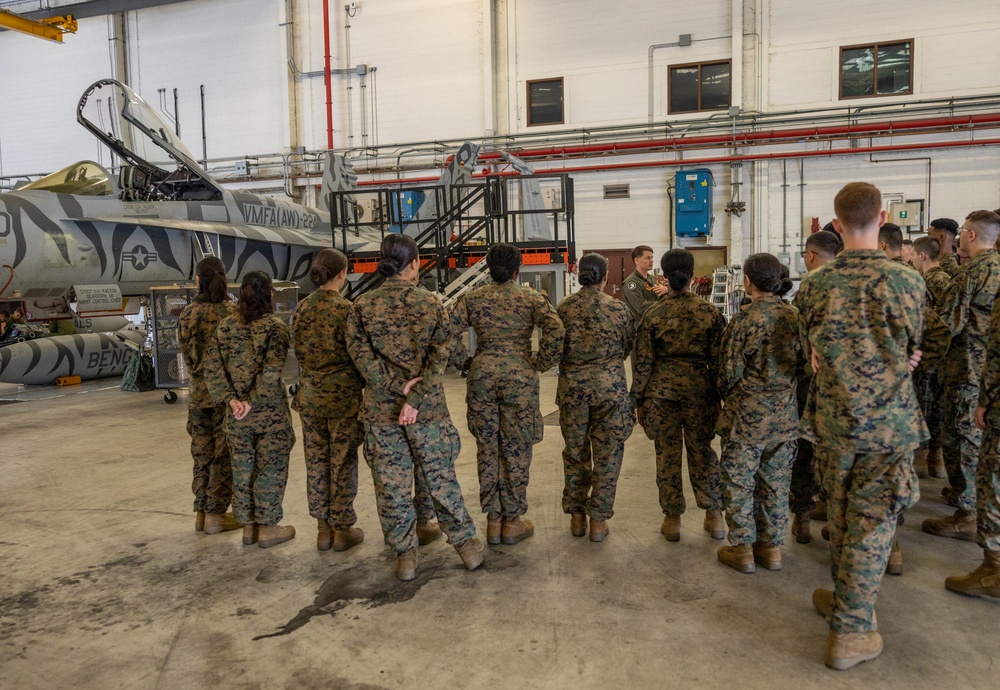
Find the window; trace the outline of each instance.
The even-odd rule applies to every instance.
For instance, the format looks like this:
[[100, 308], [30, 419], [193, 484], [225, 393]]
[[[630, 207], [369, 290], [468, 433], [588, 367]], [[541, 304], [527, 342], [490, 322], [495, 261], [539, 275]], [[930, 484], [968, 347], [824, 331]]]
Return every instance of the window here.
[[559, 124], [564, 124], [563, 99], [563, 78], [527, 81], [527, 98], [528, 126]]
[[700, 63], [670, 66], [668, 74], [668, 89], [669, 99], [668, 110], [671, 114], [724, 109], [729, 107], [731, 92], [731, 61]]
[[840, 99], [860, 98], [912, 93], [912, 40], [880, 44], [842, 47], [840, 68]]

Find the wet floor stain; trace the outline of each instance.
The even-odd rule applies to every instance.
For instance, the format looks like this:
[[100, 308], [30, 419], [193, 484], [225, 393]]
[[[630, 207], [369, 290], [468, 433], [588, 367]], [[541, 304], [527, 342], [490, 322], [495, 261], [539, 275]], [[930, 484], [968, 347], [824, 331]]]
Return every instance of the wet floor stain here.
[[436, 577], [443, 566], [442, 559], [421, 559], [415, 580], [403, 583], [393, 577], [384, 560], [370, 561], [354, 565], [339, 571], [327, 578], [317, 591], [313, 603], [300, 610], [298, 614], [275, 632], [254, 637], [254, 641], [288, 635], [305, 626], [316, 616], [333, 616], [352, 603], [371, 609], [387, 605], [401, 603], [413, 599], [423, 586]]

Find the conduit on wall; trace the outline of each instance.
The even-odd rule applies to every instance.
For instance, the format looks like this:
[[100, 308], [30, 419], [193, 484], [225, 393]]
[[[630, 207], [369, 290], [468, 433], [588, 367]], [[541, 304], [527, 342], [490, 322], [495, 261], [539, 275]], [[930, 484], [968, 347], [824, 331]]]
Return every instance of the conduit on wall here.
[[[808, 151], [763, 153], [699, 158], [678, 159], [663, 161], [638, 161], [627, 163], [544, 168], [536, 168], [536, 174], [553, 173], [574, 173], [667, 167], [700, 166], [738, 161], [752, 161], [798, 159], [892, 152], [1000, 145], [1000, 138], [971, 141], [936, 142], [916, 144], [901, 144]], [[386, 180], [359, 181], [358, 186], [375, 186], [424, 182], [434, 182], [439, 177], [427, 177]], [[515, 176], [521, 173], [511, 170], [488, 174], [503, 176]], [[483, 177], [487, 175], [481, 172], [474, 174], [474, 177]]]

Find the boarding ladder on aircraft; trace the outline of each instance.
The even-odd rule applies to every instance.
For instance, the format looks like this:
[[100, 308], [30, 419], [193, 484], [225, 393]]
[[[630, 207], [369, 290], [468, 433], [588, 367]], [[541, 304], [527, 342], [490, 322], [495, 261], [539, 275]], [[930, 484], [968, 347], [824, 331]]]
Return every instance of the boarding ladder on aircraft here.
[[207, 257], [215, 257], [219, 255], [213, 242], [213, 237], [217, 243], [219, 241], [217, 236], [212, 236], [207, 233], [196, 230], [193, 234], [196, 263]]

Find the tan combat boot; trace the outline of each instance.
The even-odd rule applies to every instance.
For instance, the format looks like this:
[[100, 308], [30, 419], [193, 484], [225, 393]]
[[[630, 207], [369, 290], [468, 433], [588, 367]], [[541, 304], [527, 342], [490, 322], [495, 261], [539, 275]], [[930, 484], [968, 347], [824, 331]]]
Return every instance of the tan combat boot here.
[[778, 571], [782, 569], [782, 563], [780, 546], [758, 542], [753, 545], [753, 556], [755, 562], [770, 571]]
[[503, 522], [500, 516], [495, 517], [488, 516], [487, 531], [487, 543], [493, 545], [497, 545], [501, 543]]
[[529, 520], [523, 520], [518, 516], [510, 520], [505, 520], [502, 527], [501, 543], [507, 545], [513, 545], [533, 535], [533, 523]]
[[726, 523], [721, 511], [706, 510], [706, 514], [704, 522], [704, 530], [708, 532], [713, 539], [723, 539], [726, 535]]
[[205, 517], [206, 515], [204, 511], [197, 511], [196, 516], [195, 527], [196, 531], [204, 531]]
[[416, 533], [418, 540], [418, 544], [422, 546], [430, 544], [443, 536], [443, 533], [436, 521], [431, 521], [426, 523], [417, 523], [416, 529]]
[[969, 574], [962, 576], [951, 576], [945, 579], [946, 589], [968, 596], [983, 595], [991, 597], [1000, 598], [1000, 552], [994, 551], [984, 551], [984, 558], [983, 563]]
[[334, 530], [333, 537], [333, 550], [340, 552], [345, 551], [363, 542], [364, 538], [364, 532], [359, 528], [349, 527], [347, 528]]
[[862, 632], [840, 633], [831, 630], [828, 635], [826, 647], [825, 662], [828, 667], [837, 670], [847, 670], [863, 662], [875, 659], [882, 653], [883, 647], [882, 639], [879, 633], [874, 631]]
[[797, 543], [803, 544], [807, 544], [811, 542], [811, 537], [810, 524], [811, 520], [809, 512], [798, 513], [793, 516], [792, 531], [795, 537]]
[[259, 529], [257, 523], [247, 523], [243, 525], [242, 543], [248, 546], [257, 543]]
[[927, 478], [929, 475], [928, 463], [929, 459], [929, 451], [926, 449], [918, 449], [914, 451], [913, 466], [918, 478]]
[[827, 503], [824, 501], [817, 501], [814, 507], [810, 512], [811, 519], [819, 521], [823, 521], [827, 520]]
[[952, 516], [935, 519], [926, 519], [922, 525], [922, 530], [927, 533], [939, 536], [967, 541], [975, 541], [977, 533], [976, 514], [968, 513], [959, 509]]
[[903, 556], [898, 539], [894, 539], [891, 549], [887, 564], [886, 573], [892, 575], [903, 575]]
[[661, 533], [666, 537], [667, 541], [676, 542], [680, 540], [681, 515], [665, 515], [661, 527]]
[[721, 563], [741, 573], [750, 574], [755, 572], [754, 556], [752, 548], [750, 544], [742, 544], [733, 546], [723, 546], [719, 548], [717, 553], [718, 559]]
[[331, 548], [333, 536], [333, 531], [331, 526], [326, 519], [317, 519], [318, 524], [317, 541], [317, 550], [325, 551]]
[[472, 538], [455, 547], [465, 566], [470, 571], [474, 570], [482, 564], [486, 547], [480, 539], [476, 538]]
[[595, 542], [601, 542], [605, 539], [609, 532], [607, 521], [599, 521], [592, 519], [589, 520], [590, 541]]
[[582, 513], [571, 513], [571, 534], [575, 537], [581, 537], [586, 535], [587, 531], [587, 516]]
[[402, 581], [411, 581], [416, 577], [417, 561], [417, 551], [414, 549], [405, 553], [397, 554], [396, 569], [398, 579]]
[[258, 545], [261, 548], [269, 548], [292, 539], [295, 535], [295, 528], [292, 526], [279, 526], [281, 525], [268, 526], [260, 525], [258, 534], [259, 538]]
[[235, 519], [231, 513], [216, 514], [210, 513], [206, 513], [203, 528], [204, 533], [209, 535], [239, 529], [243, 525]]
[[947, 474], [943, 457], [943, 453], [941, 448], [935, 448], [930, 451], [928, 461], [928, 475], [933, 478], [946, 478]]

